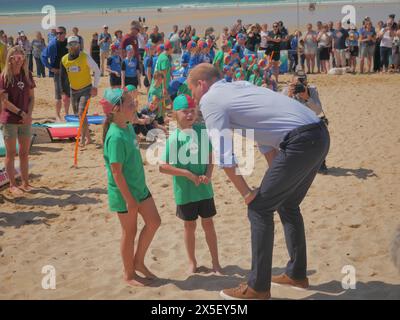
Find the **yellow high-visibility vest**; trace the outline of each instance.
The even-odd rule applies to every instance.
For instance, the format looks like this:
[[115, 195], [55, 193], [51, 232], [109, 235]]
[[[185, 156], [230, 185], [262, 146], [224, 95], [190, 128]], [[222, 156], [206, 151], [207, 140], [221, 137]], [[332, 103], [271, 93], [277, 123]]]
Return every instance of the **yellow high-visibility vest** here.
[[6, 45], [4, 45], [4, 44], [0, 42], [0, 72], [4, 69], [5, 65], [5, 59], [4, 54], [6, 50]]
[[87, 56], [85, 52], [80, 52], [79, 57], [74, 60], [68, 60], [68, 53], [62, 59], [62, 63], [65, 68], [67, 72], [69, 81], [70, 83], [70, 87], [74, 90], [79, 90], [91, 85], [92, 81], [91, 76], [91, 71], [88, 64], [87, 60]]

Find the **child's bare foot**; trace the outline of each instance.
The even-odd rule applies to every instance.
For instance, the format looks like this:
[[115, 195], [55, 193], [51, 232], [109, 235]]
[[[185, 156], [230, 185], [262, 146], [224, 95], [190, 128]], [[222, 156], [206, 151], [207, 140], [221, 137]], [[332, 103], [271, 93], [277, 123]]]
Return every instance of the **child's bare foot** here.
[[139, 276], [135, 273], [132, 277], [127, 278], [126, 276], [125, 279], [124, 279], [127, 284], [131, 286], [137, 286], [142, 287], [146, 286], [150, 284], [149, 280], [146, 279]]
[[34, 189], [31, 185], [27, 184], [25, 186], [25, 184], [21, 186], [20, 189], [25, 192], [30, 192], [34, 190]]
[[143, 275], [144, 275], [146, 279], [151, 280], [157, 279], [157, 276], [152, 273], [144, 264], [136, 264], [135, 266], [135, 270], [139, 272]]
[[214, 273], [218, 275], [224, 275], [222, 267], [218, 264], [214, 264], [212, 268]]
[[11, 186], [9, 189], [10, 193], [14, 196], [18, 197], [19, 196], [23, 196], [23, 191], [19, 188], [15, 186]]
[[193, 274], [198, 273], [197, 262], [190, 262], [189, 265], [188, 273], [191, 274]]

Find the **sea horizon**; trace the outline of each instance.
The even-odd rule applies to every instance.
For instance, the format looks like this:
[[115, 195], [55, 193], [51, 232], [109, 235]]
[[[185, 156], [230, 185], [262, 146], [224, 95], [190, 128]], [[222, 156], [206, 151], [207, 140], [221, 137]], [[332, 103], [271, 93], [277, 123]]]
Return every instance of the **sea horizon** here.
[[[33, 16], [42, 14], [41, 10], [44, 5], [51, 5], [55, 7], [58, 13], [63, 14], [100, 13], [119, 13], [152, 10], [160, 8], [163, 9], [197, 9], [242, 7], [259, 7], [285, 5], [295, 5], [298, 3], [303, 6], [312, 3], [319, 5], [330, 4], [365, 4], [399, 3], [395, 0], [301, 0], [270, 0], [266, 1], [254, 0], [239, 1], [225, 0], [218, 0], [215, 2], [199, 2], [199, 0], [170, 0], [166, 1], [158, 0], [118, 0], [114, 2], [112, 7], [109, 6], [110, 0], [87, 0], [84, 2], [77, 0], [71, 0], [67, 3], [60, 0], [45, 1], [41, 0], [37, 1], [22, 0], [12, 3], [4, 0], [0, 0], [0, 16]], [[7, 10], [3, 10], [3, 5], [7, 4]]]

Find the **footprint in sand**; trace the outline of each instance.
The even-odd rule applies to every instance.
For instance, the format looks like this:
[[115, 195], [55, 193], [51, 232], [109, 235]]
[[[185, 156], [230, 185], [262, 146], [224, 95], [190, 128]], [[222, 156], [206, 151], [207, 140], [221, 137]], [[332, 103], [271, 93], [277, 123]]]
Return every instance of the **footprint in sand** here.
[[151, 254], [157, 258], [157, 259], [160, 258], [164, 258], [168, 256], [168, 252], [162, 249], [152, 249]]

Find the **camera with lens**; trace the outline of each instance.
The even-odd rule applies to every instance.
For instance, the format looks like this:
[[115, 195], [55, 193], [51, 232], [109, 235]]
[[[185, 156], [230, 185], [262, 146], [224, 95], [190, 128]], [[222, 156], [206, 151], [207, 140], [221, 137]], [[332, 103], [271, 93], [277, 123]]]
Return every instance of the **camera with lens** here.
[[294, 88], [294, 94], [297, 94], [302, 93], [306, 91], [306, 86], [302, 83], [297, 83]]

